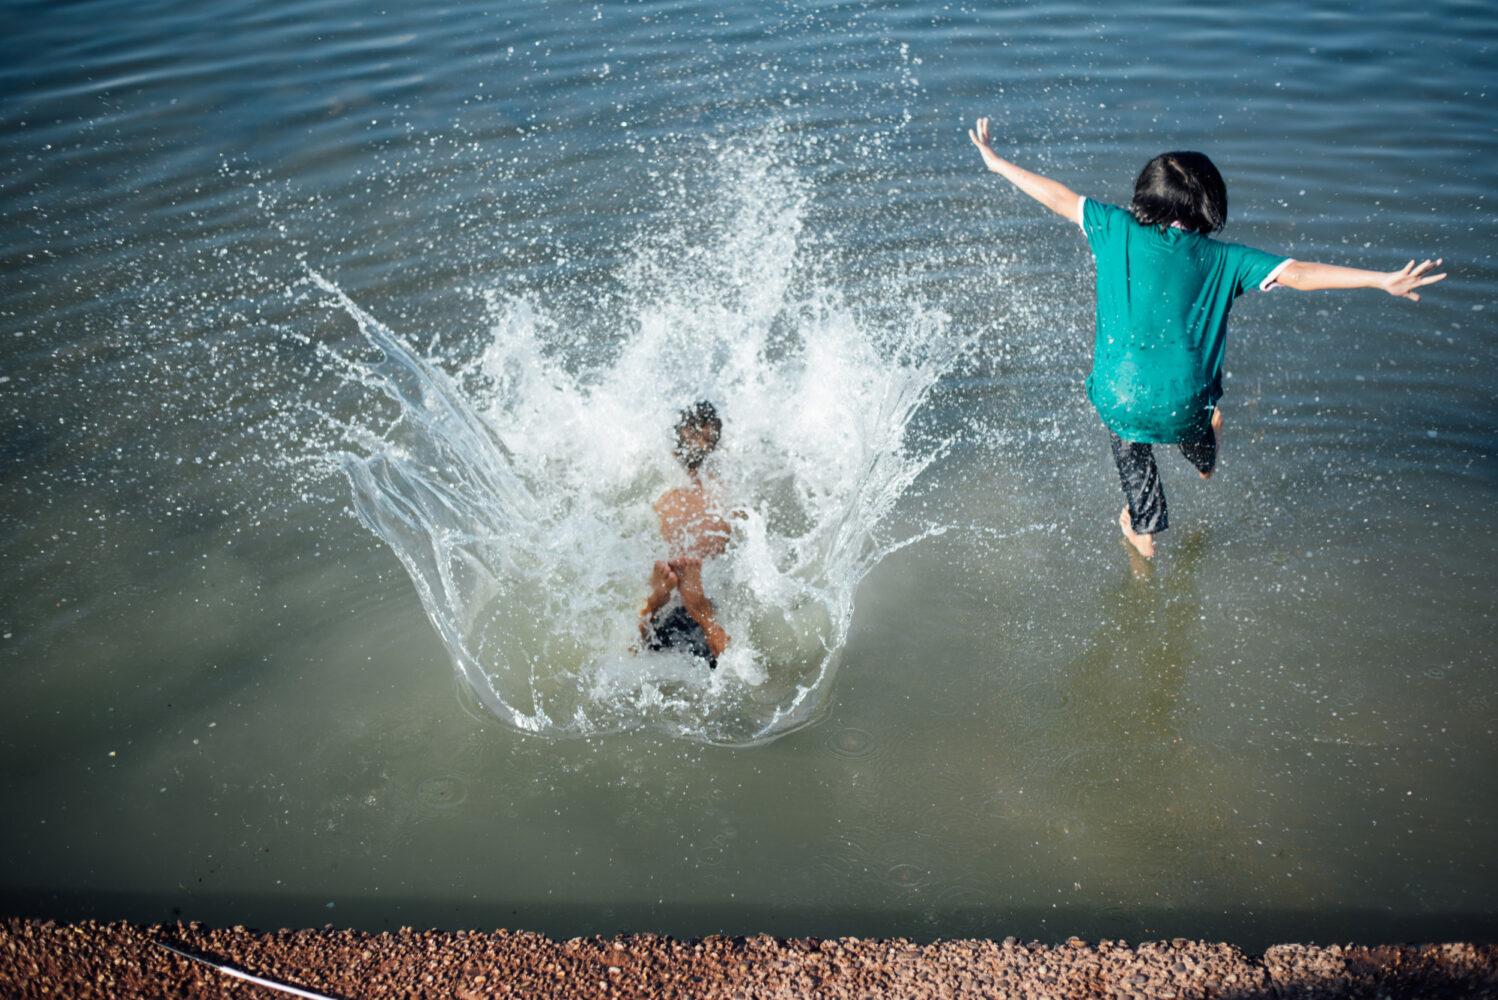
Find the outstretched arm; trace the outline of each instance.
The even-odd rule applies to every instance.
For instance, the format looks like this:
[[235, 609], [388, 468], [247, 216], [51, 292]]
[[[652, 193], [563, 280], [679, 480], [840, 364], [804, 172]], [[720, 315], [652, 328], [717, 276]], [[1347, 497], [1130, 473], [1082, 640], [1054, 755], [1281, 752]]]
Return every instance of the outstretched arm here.
[[977, 119], [976, 128], [969, 132], [970, 137], [982, 156], [989, 170], [1002, 175], [1024, 193], [1065, 218], [1080, 225], [1080, 196], [1061, 183], [1023, 169], [997, 155], [989, 144], [989, 118]]
[[1402, 269], [1390, 272], [1379, 272], [1310, 262], [1292, 261], [1276, 276], [1276, 283], [1300, 290], [1322, 290], [1368, 288], [1382, 289], [1392, 295], [1418, 301], [1420, 297], [1415, 290], [1446, 278], [1446, 273], [1430, 274], [1442, 261], [1438, 259], [1434, 262], [1427, 260], [1418, 265], [1412, 260]]

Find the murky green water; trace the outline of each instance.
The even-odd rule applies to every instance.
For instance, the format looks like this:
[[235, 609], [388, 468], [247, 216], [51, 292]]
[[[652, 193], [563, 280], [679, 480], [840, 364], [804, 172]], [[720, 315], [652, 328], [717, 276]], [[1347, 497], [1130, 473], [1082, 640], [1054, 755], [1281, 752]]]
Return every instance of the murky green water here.
[[[1283, 939], [1492, 939], [1495, 732], [1493, 296], [1495, 117], [1488, 76], [1498, 19], [1480, 4], [1401, 9], [1166, 7], [1124, 17], [1101, 6], [534, 4], [387, 10], [351, 3], [88, 4], [5, 6], [0, 94], [0, 544], [7, 568], [0, 606], [0, 905], [10, 913], [277, 925], [524, 927], [562, 935], [599, 932], [1226, 937], [1252, 947]], [[1019, 161], [1118, 202], [1141, 162], [1165, 147], [1204, 148], [1224, 168], [1232, 198], [1228, 238], [1313, 259], [1381, 266], [1440, 254], [1453, 275], [1416, 307], [1369, 293], [1250, 295], [1236, 307], [1227, 367], [1228, 451], [1210, 485], [1168, 460], [1173, 527], [1151, 571], [1132, 568], [1112, 522], [1120, 503], [1103, 435], [1082, 394], [1091, 334], [1090, 265], [1081, 238], [983, 173], [964, 128], [984, 113]], [[486, 639], [485, 671], [520, 649], [567, 647], [510, 675], [559, 691], [558, 737], [522, 732], [470, 692], [401, 561], [356, 518], [341, 455], [377, 456], [421, 420], [369, 377], [370, 342], [311, 270], [390, 331], [499, 435], [532, 485], [548, 470], [598, 486], [527, 520], [499, 502], [477, 514], [538, 532], [501, 591], [519, 624]], [[650, 700], [663, 678], [610, 666], [640, 539], [629, 511], [664, 475], [652, 439], [683, 390], [726, 399], [727, 465], [765, 530], [768, 576], [742, 551], [722, 569], [754, 663], [681, 682], [681, 709]], [[785, 540], [850, 511], [853, 531], [796, 571]], [[790, 580], [830, 611], [775, 632], [772, 594]], [[892, 416], [865, 404], [873, 387], [917, 385], [920, 406]], [[849, 460], [895, 450], [918, 476]], [[955, 343], [928, 387], [909, 372]], [[870, 484], [892, 488], [887, 506], [855, 503]], [[485, 551], [519, 551], [508, 528]], [[661, 370], [625, 362], [655, 349]]]

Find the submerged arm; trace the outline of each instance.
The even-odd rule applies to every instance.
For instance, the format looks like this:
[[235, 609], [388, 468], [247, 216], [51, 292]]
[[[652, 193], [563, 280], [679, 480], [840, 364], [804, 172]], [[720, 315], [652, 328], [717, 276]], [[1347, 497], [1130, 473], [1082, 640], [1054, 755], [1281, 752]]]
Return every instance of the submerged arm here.
[[1412, 260], [1402, 269], [1389, 272], [1374, 271], [1310, 262], [1292, 261], [1275, 277], [1276, 283], [1300, 290], [1331, 290], [1365, 288], [1379, 288], [1392, 295], [1418, 301], [1420, 297], [1415, 290], [1446, 278], [1446, 273], [1430, 274], [1442, 261], [1438, 259], [1434, 262], [1427, 260], [1418, 265]]
[[1080, 196], [1061, 183], [1026, 170], [998, 156], [989, 145], [989, 119], [979, 118], [975, 129], [969, 131], [971, 139], [981, 154], [988, 169], [1003, 176], [1022, 192], [1058, 214], [1080, 225]]

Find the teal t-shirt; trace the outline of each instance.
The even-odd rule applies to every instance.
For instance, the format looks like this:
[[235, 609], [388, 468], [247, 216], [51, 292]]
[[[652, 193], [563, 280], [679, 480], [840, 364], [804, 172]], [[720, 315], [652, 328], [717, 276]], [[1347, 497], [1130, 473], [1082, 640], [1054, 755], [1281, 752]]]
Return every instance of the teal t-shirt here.
[[1164, 443], [1198, 439], [1207, 431], [1213, 406], [1222, 393], [1220, 375], [1224, 355], [1227, 317], [1234, 299], [1251, 287], [1266, 287], [1288, 259], [1245, 246], [1222, 242], [1187, 230], [1140, 225], [1125, 209], [1083, 198], [1082, 227], [1096, 262], [1096, 333], [1092, 371], [1087, 380], [1087, 395], [1105, 424], [1127, 442]]

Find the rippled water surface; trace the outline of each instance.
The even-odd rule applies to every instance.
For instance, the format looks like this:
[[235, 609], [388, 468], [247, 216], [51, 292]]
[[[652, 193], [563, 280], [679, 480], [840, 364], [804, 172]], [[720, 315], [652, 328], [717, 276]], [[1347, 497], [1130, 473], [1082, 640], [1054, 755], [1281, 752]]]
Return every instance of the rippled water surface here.
[[[84, 3], [0, 4], [0, 596], [0, 907], [13, 914], [278, 925], [521, 927], [562, 935], [601, 933], [1090, 937], [1223, 936], [1253, 947], [1284, 939], [1494, 939], [1495, 595], [1495, 103], [1489, 90], [1498, 16], [1488, 5], [1161, 5], [1124, 15], [1105, 5], [534, 3], [371, 6], [357, 2]], [[1167, 147], [1207, 150], [1228, 178], [1231, 239], [1302, 257], [1384, 268], [1441, 255], [1452, 275], [1416, 306], [1372, 292], [1250, 294], [1235, 309], [1227, 364], [1226, 457], [1210, 485], [1165, 459], [1173, 525], [1153, 566], [1132, 565], [1113, 524], [1120, 501], [1103, 434], [1081, 391], [1091, 349], [1091, 265], [1081, 236], [983, 171], [964, 130], [989, 114], [1001, 152], [1101, 199], [1122, 202], [1143, 160]], [[629, 651], [656, 544], [649, 502], [673, 480], [669, 426], [678, 407], [706, 396], [725, 414], [716, 473], [746, 517], [706, 579], [734, 641], [720, 667]]]

